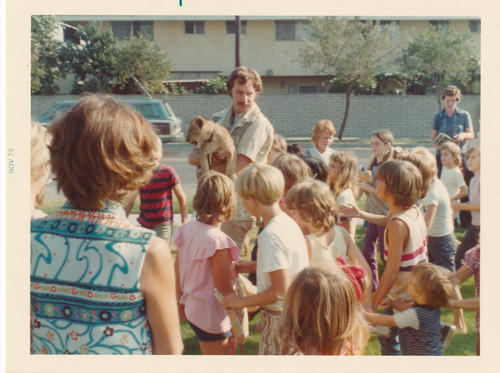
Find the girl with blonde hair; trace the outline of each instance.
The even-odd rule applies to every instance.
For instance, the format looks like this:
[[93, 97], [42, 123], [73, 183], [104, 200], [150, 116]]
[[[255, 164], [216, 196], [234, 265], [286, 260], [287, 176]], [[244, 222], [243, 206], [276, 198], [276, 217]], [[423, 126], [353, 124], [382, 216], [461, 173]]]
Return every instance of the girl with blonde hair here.
[[200, 178], [193, 202], [193, 208], [196, 212], [196, 218], [180, 226], [176, 231], [173, 237], [173, 241], [177, 247], [178, 251], [175, 262], [177, 299], [181, 318], [186, 319], [198, 338], [201, 351], [203, 355], [224, 354], [231, 354], [233, 350], [233, 344], [229, 342], [232, 335], [230, 320], [224, 309], [215, 296], [213, 291], [215, 287], [223, 296], [233, 293], [236, 280], [231, 271], [231, 263], [239, 258], [239, 251], [236, 243], [220, 229], [222, 222], [229, 220], [236, 212], [236, 195], [232, 181], [225, 175], [214, 171], [210, 171]]
[[[357, 186], [358, 170], [358, 160], [352, 153], [341, 151], [339, 151], [332, 154], [330, 158], [330, 162], [328, 167], [329, 185], [333, 192], [334, 197], [337, 204], [349, 204], [356, 205]], [[354, 240], [356, 227], [355, 221], [351, 218], [343, 216], [340, 216], [340, 223], [350, 234]]]
[[30, 175], [31, 187], [31, 203], [32, 207], [31, 214], [32, 219], [47, 216], [43, 211], [39, 210], [43, 202], [44, 196], [44, 189], [50, 174], [50, 156], [48, 146], [50, 142], [50, 137], [45, 128], [34, 122], [31, 122], [31, 171]]
[[282, 341], [281, 354], [286, 355], [362, 355], [369, 337], [368, 327], [360, 300], [363, 292], [363, 285], [361, 279], [364, 273], [364, 269], [354, 266], [348, 266], [341, 262], [339, 266], [322, 264], [308, 267], [300, 272], [290, 286], [285, 297], [283, 313], [278, 329], [279, 337]]

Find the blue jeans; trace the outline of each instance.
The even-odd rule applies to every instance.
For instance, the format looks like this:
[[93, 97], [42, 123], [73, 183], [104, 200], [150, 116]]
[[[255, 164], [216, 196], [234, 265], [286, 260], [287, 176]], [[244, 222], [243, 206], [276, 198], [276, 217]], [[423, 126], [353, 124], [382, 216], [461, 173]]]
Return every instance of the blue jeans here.
[[428, 250], [429, 262], [443, 267], [448, 269], [453, 273], [455, 269], [455, 254], [457, 246], [457, 242], [454, 233], [451, 233], [445, 236], [437, 237], [428, 236]]
[[[401, 355], [401, 348], [399, 342], [399, 328], [395, 327], [390, 327], [390, 332], [388, 336], [377, 335], [377, 338], [381, 346], [381, 355]], [[382, 313], [388, 315], [394, 315], [394, 311], [390, 308], [383, 311]]]

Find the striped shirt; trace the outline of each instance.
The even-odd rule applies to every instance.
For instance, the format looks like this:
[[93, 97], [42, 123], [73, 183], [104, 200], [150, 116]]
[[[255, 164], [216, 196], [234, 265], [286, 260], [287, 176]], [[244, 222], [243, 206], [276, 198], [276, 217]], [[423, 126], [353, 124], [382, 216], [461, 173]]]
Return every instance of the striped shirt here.
[[441, 331], [440, 316], [440, 308], [432, 308], [428, 306], [417, 305], [404, 311], [394, 314], [394, 319], [397, 325], [401, 330], [400, 337], [401, 349], [402, 355], [442, 355]]
[[[415, 265], [422, 262], [427, 262], [427, 230], [422, 212], [418, 206], [415, 205], [405, 212], [393, 215], [390, 219], [400, 219], [407, 225], [410, 235], [407, 246], [403, 250], [400, 265], [400, 271], [411, 271], [411, 268]], [[389, 245], [387, 241], [387, 234], [385, 240], [385, 246], [384, 255], [387, 260], [388, 250]]]
[[173, 222], [172, 193], [172, 189], [179, 183], [179, 179], [173, 167], [165, 165], [160, 165], [155, 172], [151, 181], [140, 189], [140, 214], [137, 220], [144, 227], [151, 229], [160, 224]]

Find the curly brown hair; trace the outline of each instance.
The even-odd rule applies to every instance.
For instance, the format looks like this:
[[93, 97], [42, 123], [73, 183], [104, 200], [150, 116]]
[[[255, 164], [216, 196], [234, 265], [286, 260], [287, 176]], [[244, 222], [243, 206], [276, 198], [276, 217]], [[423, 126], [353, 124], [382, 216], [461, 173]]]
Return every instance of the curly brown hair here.
[[58, 191], [62, 190], [69, 201], [75, 208], [85, 210], [101, 210], [106, 201], [120, 202], [129, 191], [137, 190], [149, 181], [157, 164], [154, 158], [157, 138], [153, 127], [143, 116], [128, 106], [108, 96], [87, 95], [62, 117], [48, 128], [53, 137], [49, 148], [52, 168], [58, 187]]
[[337, 206], [334, 197], [326, 183], [310, 178], [309, 178], [293, 186], [288, 192], [286, 196], [286, 205], [288, 209], [297, 211], [300, 216], [304, 221], [309, 222], [316, 228], [323, 232], [329, 231], [335, 224], [337, 220]]
[[228, 95], [232, 97], [232, 92], [235, 82], [243, 85], [247, 83], [247, 81], [252, 81], [254, 90], [257, 94], [261, 92], [263, 87], [261, 78], [259, 74], [256, 70], [242, 66], [240, 66], [233, 71], [228, 78], [226, 84], [227, 91]]

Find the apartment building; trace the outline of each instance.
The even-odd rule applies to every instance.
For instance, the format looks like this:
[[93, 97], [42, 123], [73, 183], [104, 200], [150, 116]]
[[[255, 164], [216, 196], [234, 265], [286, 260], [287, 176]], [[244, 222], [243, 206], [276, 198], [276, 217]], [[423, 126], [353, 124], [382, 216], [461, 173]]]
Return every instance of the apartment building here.
[[[168, 79], [175, 82], [194, 82], [214, 78], [219, 72], [227, 76], [235, 67], [235, 17], [229, 16], [73, 16], [58, 16], [63, 25], [63, 34], [65, 39], [71, 39], [74, 32], [74, 28], [92, 21], [100, 21], [104, 30], [111, 30], [118, 39], [141, 33], [149, 35], [170, 55], [175, 64], [175, 68]], [[241, 27], [240, 48], [241, 64], [256, 69], [262, 76], [266, 93], [318, 93], [327, 91], [331, 84], [325, 76], [318, 76], [303, 68], [297, 58], [299, 49], [309, 39], [308, 28], [309, 17], [261, 16], [241, 16]], [[472, 34], [471, 47], [475, 53], [480, 54], [481, 23], [479, 18], [469, 18], [431, 17], [427, 18], [411, 17], [358, 17], [362, 21], [379, 21], [382, 26], [391, 30], [392, 37], [398, 40], [402, 49], [416, 36], [427, 29], [430, 24], [443, 28]]]

